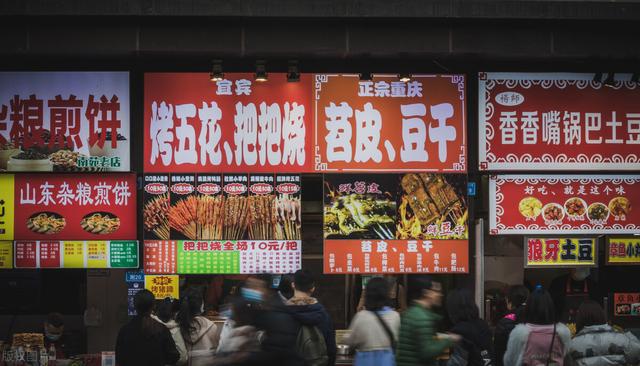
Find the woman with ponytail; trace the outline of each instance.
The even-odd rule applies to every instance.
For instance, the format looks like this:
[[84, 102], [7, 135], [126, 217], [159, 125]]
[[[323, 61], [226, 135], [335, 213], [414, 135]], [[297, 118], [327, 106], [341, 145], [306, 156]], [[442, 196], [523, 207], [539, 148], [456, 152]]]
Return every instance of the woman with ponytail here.
[[188, 290], [181, 300], [180, 309], [177, 318], [181, 333], [183, 337], [188, 354], [188, 366], [201, 366], [208, 365], [213, 361], [218, 342], [218, 337], [215, 324], [203, 316], [204, 308], [203, 296], [201, 292], [193, 288]]

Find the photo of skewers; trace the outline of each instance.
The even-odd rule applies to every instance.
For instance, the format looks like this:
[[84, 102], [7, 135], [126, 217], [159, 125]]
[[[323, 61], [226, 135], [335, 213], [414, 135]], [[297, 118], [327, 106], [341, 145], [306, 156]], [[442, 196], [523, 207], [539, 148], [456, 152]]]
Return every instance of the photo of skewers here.
[[196, 186], [192, 189], [188, 189], [189, 182], [185, 183], [185, 177], [195, 176], [182, 174], [170, 177], [176, 189], [169, 189], [166, 193], [145, 195], [143, 214], [145, 237], [163, 240], [239, 240], [243, 239], [256, 240], [301, 240], [301, 205], [299, 176], [287, 176], [295, 182], [281, 185], [282, 192], [276, 190], [274, 175], [263, 175], [259, 178], [258, 189], [247, 189], [246, 175], [230, 175], [226, 176], [211, 174], [196, 175]]
[[296, 197], [288, 194], [284, 194], [275, 200], [275, 210], [277, 213], [275, 239], [280, 240], [301, 240], [301, 206], [300, 197]]

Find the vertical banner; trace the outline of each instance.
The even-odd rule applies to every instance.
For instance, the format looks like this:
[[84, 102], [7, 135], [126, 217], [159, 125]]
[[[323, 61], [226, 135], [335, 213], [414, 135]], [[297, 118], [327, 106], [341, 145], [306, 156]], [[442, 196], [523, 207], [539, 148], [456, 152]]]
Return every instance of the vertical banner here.
[[134, 298], [137, 293], [144, 288], [144, 273], [140, 271], [133, 272], [125, 272], [125, 280], [127, 284], [127, 296], [128, 312], [128, 316], [133, 316], [137, 315], [134, 304]]

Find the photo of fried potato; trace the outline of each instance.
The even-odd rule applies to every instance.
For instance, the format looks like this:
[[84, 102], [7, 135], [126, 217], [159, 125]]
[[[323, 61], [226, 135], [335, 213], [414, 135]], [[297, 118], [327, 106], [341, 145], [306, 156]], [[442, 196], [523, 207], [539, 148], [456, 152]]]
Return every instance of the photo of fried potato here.
[[94, 212], [85, 216], [82, 220], [80, 224], [83, 230], [90, 233], [95, 234], [103, 235], [110, 234], [118, 230], [120, 226], [120, 219], [113, 214], [106, 212]]
[[609, 202], [608, 207], [609, 211], [617, 218], [624, 218], [628, 215], [631, 210], [631, 205], [629, 201], [626, 197], [619, 196], [614, 198]]
[[520, 213], [526, 218], [530, 219], [534, 219], [539, 216], [542, 210], [542, 203], [539, 199], [529, 196], [531, 197], [526, 197], [521, 200], [518, 207]]
[[66, 223], [65, 219], [60, 215], [56, 213], [52, 212], [41, 212], [33, 214], [28, 220], [26, 224], [28, 229], [35, 233], [44, 234], [55, 234], [60, 232], [65, 227]]
[[566, 212], [568, 216], [576, 218], [581, 217], [585, 214], [587, 205], [585, 201], [578, 197], [572, 197], [565, 202], [564, 207]]

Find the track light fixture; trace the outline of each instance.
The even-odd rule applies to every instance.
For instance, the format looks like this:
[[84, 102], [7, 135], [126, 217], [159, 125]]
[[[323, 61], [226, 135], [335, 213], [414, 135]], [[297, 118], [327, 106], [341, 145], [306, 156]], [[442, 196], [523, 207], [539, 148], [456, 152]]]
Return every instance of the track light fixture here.
[[260, 82], [266, 82], [268, 79], [268, 75], [266, 71], [265, 61], [256, 61], [256, 66], [255, 81]]
[[614, 80], [615, 73], [611, 72], [609, 72], [604, 82], [604, 84], [605, 86], [613, 88], [615, 85], [615, 78]]
[[222, 61], [220, 60], [214, 60], [212, 64], [212, 70], [210, 74], [210, 80], [215, 82], [223, 80], [224, 76], [224, 74], [222, 70]]
[[368, 72], [364, 72], [366, 73], [360, 73], [359, 76], [360, 81], [371, 81], [373, 80], [373, 76], [372, 73]]
[[407, 73], [402, 73], [404, 74], [399, 74], [398, 77], [399, 81], [404, 82], [409, 82], [411, 79], [412, 75]]
[[296, 61], [289, 61], [287, 76], [287, 81], [290, 82], [299, 82], [300, 80], [300, 73], [298, 67], [298, 62]]

